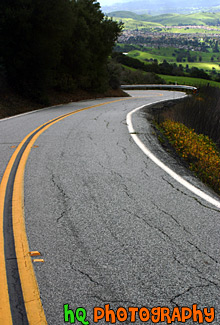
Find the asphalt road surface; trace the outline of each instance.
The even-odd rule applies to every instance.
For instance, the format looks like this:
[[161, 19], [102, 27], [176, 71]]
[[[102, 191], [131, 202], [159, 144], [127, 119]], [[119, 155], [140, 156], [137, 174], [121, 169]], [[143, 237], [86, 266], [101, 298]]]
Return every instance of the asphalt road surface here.
[[[129, 133], [126, 121], [127, 114], [137, 107], [160, 100], [173, 99], [184, 96], [182, 92], [154, 91], [128, 91], [134, 97], [117, 101], [116, 98], [85, 101], [63, 105], [0, 121], [0, 170], [1, 178], [14, 149], [28, 133], [49, 120], [69, 112], [95, 105], [100, 105], [87, 110], [81, 111], [54, 124], [38, 137], [31, 150], [25, 170], [24, 185], [25, 220], [30, 250], [41, 251], [44, 262], [33, 262], [43, 306], [48, 324], [64, 324], [64, 304], [74, 311], [81, 306], [87, 311], [86, 321], [93, 325], [94, 307], [103, 307], [109, 303], [111, 309], [135, 307], [146, 307], [149, 311], [154, 307], [168, 307], [171, 311], [176, 307], [189, 307], [197, 303], [197, 309], [214, 307], [215, 311], [214, 325], [220, 325], [220, 210], [185, 188], [147, 157], [136, 144]], [[145, 115], [146, 109], [142, 109], [133, 114], [132, 121], [135, 132], [148, 149], [183, 178], [216, 199], [220, 199], [165, 152], [154, 135]], [[130, 316], [123, 323], [116, 319], [116, 324], [132, 324]], [[136, 312], [136, 324], [144, 324]], [[98, 324], [111, 324], [103, 319], [98, 320]], [[181, 324], [177, 315], [172, 324]], [[188, 319], [186, 324], [194, 324], [193, 319]], [[146, 324], [153, 324], [152, 318]], [[75, 320], [76, 325], [82, 322]]]

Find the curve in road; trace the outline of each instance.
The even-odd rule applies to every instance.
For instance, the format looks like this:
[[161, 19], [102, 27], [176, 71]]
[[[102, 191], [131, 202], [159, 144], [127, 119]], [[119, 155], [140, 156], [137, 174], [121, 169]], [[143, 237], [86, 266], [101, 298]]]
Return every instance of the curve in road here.
[[[21, 149], [26, 153], [20, 162], [21, 170], [16, 173], [13, 196], [19, 197], [19, 204], [14, 202], [12, 213], [18, 208], [23, 220], [23, 175], [26, 162], [29, 155], [25, 173], [25, 214], [29, 246], [36, 248], [43, 252], [45, 260], [44, 265], [34, 265], [36, 275], [48, 324], [61, 324], [63, 320], [62, 308], [64, 303], [69, 302], [75, 307], [85, 306], [91, 321], [93, 306], [110, 302], [115, 308], [119, 305], [149, 306], [164, 305], [174, 306], [178, 304], [188, 305], [196, 301], [208, 306], [214, 305], [218, 309], [219, 296], [218, 225], [219, 212], [202, 205], [188, 194], [182, 187], [176, 189], [176, 184], [153, 164], [149, 162], [128, 137], [125, 117], [128, 113], [146, 102], [156, 102], [161, 94], [168, 99], [184, 96], [180, 93], [154, 92], [142, 92], [137, 97], [130, 100], [121, 99], [109, 102], [105, 100], [75, 103], [7, 120], [1, 123], [1, 152], [6, 154], [1, 155], [0, 174], [10, 157], [9, 145], [21, 142], [9, 164], [7, 171], [9, 177], [13, 164]], [[11, 304], [8, 292], [5, 266], [8, 262], [3, 245], [4, 238], [3, 220], [5, 216], [1, 204], [0, 252], [1, 257], [0, 281], [5, 294], [0, 296], [0, 321], [10, 313]], [[139, 109], [133, 118], [130, 133], [138, 132], [151, 147], [157, 146], [150, 136], [149, 128]], [[0, 203], [4, 202], [8, 178], [4, 176], [1, 185]], [[32, 263], [26, 247], [22, 254]], [[35, 313], [29, 322], [36, 325]], [[26, 133], [34, 137], [27, 139], [22, 141]], [[28, 284], [21, 284], [23, 294]], [[103, 106], [102, 110], [86, 110]], [[30, 153], [35, 140], [38, 145]], [[21, 258], [15, 257], [19, 265]], [[24, 149], [25, 141], [30, 139]], [[35, 128], [36, 133], [29, 134]]]
[[[80, 109], [70, 113], [62, 115], [40, 126], [25, 137], [19, 145], [10, 160], [7, 166], [0, 185], [0, 201], [1, 205], [0, 216], [0, 222], [1, 226], [0, 233], [0, 259], [2, 262], [0, 272], [0, 282], [3, 290], [2, 291], [0, 305], [4, 307], [4, 312], [1, 312], [0, 319], [4, 324], [42, 324], [46, 324], [46, 320], [42, 306], [39, 292], [29, 252], [30, 252], [25, 229], [24, 214], [23, 182], [25, 167], [30, 151], [38, 137], [50, 127], [56, 123], [74, 114], [104, 105], [108, 105], [108, 102], [103, 104], [99, 104]], [[115, 102], [121, 101], [122, 99], [112, 101]]]
[[[174, 179], [199, 197], [210, 203], [215, 206], [215, 207], [220, 208], [220, 202], [209, 195], [208, 195], [202, 191], [185, 180], [171, 169], [167, 166], [154, 155], [149, 150], [138, 137], [135, 133], [136, 133], [133, 127], [132, 120], [132, 115], [139, 110], [140, 110], [146, 107], [146, 105], [144, 105], [139, 107], [134, 109], [134, 110], [127, 114], [127, 118], [128, 129], [132, 137], [135, 142], [139, 147], [150, 159], [167, 173]], [[149, 103], [148, 106], [152, 105], [152, 103]], [[159, 101], [157, 102], [163, 102], [163, 100]]]

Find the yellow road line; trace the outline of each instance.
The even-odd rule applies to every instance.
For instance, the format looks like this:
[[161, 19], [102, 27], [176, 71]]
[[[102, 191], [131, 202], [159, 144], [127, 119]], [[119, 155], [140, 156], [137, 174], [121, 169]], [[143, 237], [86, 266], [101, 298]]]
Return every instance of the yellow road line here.
[[4, 248], [3, 218], [4, 214], [4, 203], [6, 190], [9, 177], [11, 171], [16, 158], [20, 150], [25, 142], [33, 133], [37, 132], [30, 141], [25, 150], [20, 160], [16, 174], [14, 183], [12, 208], [13, 224], [15, 247], [16, 254], [19, 273], [24, 300], [26, 310], [29, 323], [34, 325], [38, 324], [42, 325], [47, 323], [40, 297], [38, 286], [29, 252], [29, 247], [25, 228], [24, 209], [24, 176], [25, 166], [33, 144], [42, 133], [51, 126], [65, 118], [77, 113], [93, 108], [126, 100], [133, 98], [129, 97], [91, 106], [71, 112], [49, 121], [43, 124], [27, 135], [21, 142], [12, 156], [5, 170], [0, 187], [0, 268], [0, 284], [1, 288], [0, 303], [0, 324], [5, 325], [12, 325], [12, 320], [8, 290], [6, 270]]

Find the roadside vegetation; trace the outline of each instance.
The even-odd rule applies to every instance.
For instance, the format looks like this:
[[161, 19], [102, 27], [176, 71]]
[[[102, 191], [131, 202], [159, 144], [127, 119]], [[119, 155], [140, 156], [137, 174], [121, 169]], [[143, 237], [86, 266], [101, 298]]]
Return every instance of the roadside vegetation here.
[[108, 73], [110, 77], [110, 85], [112, 89], [116, 89], [121, 86], [119, 85], [126, 84], [164, 84], [165, 82], [162, 78], [153, 72], [145, 72], [140, 69], [136, 69], [119, 63], [113, 53], [113, 58], [109, 59], [108, 68]]
[[159, 123], [163, 122], [167, 119], [182, 123], [188, 127], [194, 129], [197, 134], [202, 134], [206, 135], [216, 143], [219, 149], [220, 149], [220, 89], [208, 86], [205, 86], [200, 88], [198, 93], [193, 96], [189, 96], [182, 102], [178, 103], [166, 110], [160, 113], [156, 118], [157, 122]]
[[188, 98], [161, 112], [155, 116], [155, 121], [163, 135], [167, 138], [170, 143], [175, 149], [178, 154], [188, 163], [190, 169], [195, 172], [202, 181], [209, 185], [220, 195], [220, 132], [220, 89], [207, 86], [209, 87], [202, 87], [197, 95], [189, 97]]
[[220, 195], [220, 153], [217, 149], [216, 145], [209, 137], [202, 134], [197, 134], [193, 129], [187, 128], [183, 123], [175, 122], [170, 120], [166, 120], [166, 121], [160, 124], [160, 129], [169, 141], [171, 145], [175, 148], [176, 152], [189, 164], [189, 168], [205, 183], [210, 186]]

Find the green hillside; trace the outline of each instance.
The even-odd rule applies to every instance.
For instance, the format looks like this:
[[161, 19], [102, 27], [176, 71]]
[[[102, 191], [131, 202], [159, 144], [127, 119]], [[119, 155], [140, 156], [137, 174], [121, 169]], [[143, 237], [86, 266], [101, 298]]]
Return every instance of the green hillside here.
[[196, 13], [192, 14], [185, 15], [177, 14], [171, 14], [155, 16], [152, 16], [147, 20], [153, 22], [157, 22], [163, 25], [205, 25], [203, 26], [210, 25], [217, 25], [219, 22], [220, 17], [220, 13]]
[[144, 21], [151, 17], [150, 15], [140, 15], [130, 11], [116, 11], [114, 12], [108, 13], [109, 18], [110, 17], [125, 18], [131, 18], [139, 21], [143, 20]]
[[181, 63], [184, 68], [187, 64], [189, 68], [196, 67], [200, 69], [204, 69], [206, 72], [210, 72], [214, 69], [218, 72], [220, 72], [220, 53], [216, 53], [214, 59], [215, 57], [215, 62], [211, 62], [211, 58], [213, 55], [213, 53], [208, 53], [193, 51], [193, 55], [197, 56], [197, 58], [202, 57], [202, 62], [181, 62], [176, 62], [176, 58], [172, 55], [174, 52], [175, 48], [170, 47], [168, 48], [154, 49], [146, 48], [145, 47], [145, 51], [135, 50], [130, 51], [128, 54], [131, 57], [139, 60], [147, 64], [147, 60], [154, 59], [158, 60], [159, 63], [161, 63], [165, 60], [170, 63], [176, 63], [180, 64]]
[[175, 76], [163, 75], [159, 74], [158, 76], [165, 80], [166, 84], [171, 84], [186, 85], [198, 87], [200, 87], [208, 84], [213, 87], [217, 87], [220, 88], [220, 83], [215, 81], [203, 79], [198, 78], [194, 78], [179, 76]]
[[182, 14], [164, 14], [155, 16], [145, 15], [139, 15], [135, 13], [128, 11], [115, 11], [117, 12], [112, 12], [108, 14], [108, 16], [123, 20], [124, 19], [129, 18], [134, 20], [139, 23], [138, 24], [142, 22], [155, 23], [165, 26], [189, 25], [200, 25], [208, 26], [210, 25], [215, 26], [220, 23], [220, 12], [214, 13], [208, 13], [204, 12], [184, 15]]
[[154, 22], [142, 21], [144, 20], [140, 21], [132, 18], [121, 18], [113, 17], [114, 20], [118, 21], [122, 21], [124, 24], [124, 29], [127, 30], [133, 30], [138, 28], [139, 30], [144, 29], [159, 28], [157, 27], [164, 28], [164, 26], [159, 23]]
[[[129, 51], [128, 55], [132, 57], [136, 58], [140, 60], [151, 59], [156, 59], [161, 62], [166, 59], [168, 62], [176, 62], [176, 55], [177, 51], [180, 53], [185, 53], [185, 57], [187, 57], [187, 50], [177, 50], [173, 47], [161, 48], [160, 49], [154, 48], [145, 47], [144, 50], [135, 50]], [[214, 61], [212, 63], [220, 62], [220, 53], [204, 52], [199, 51], [195, 51], [191, 54], [197, 57], [197, 61], [194, 62], [199, 62], [198, 58], [201, 57], [203, 63], [211, 63], [211, 58], [214, 57]], [[175, 56], [172, 55], [175, 54]]]

